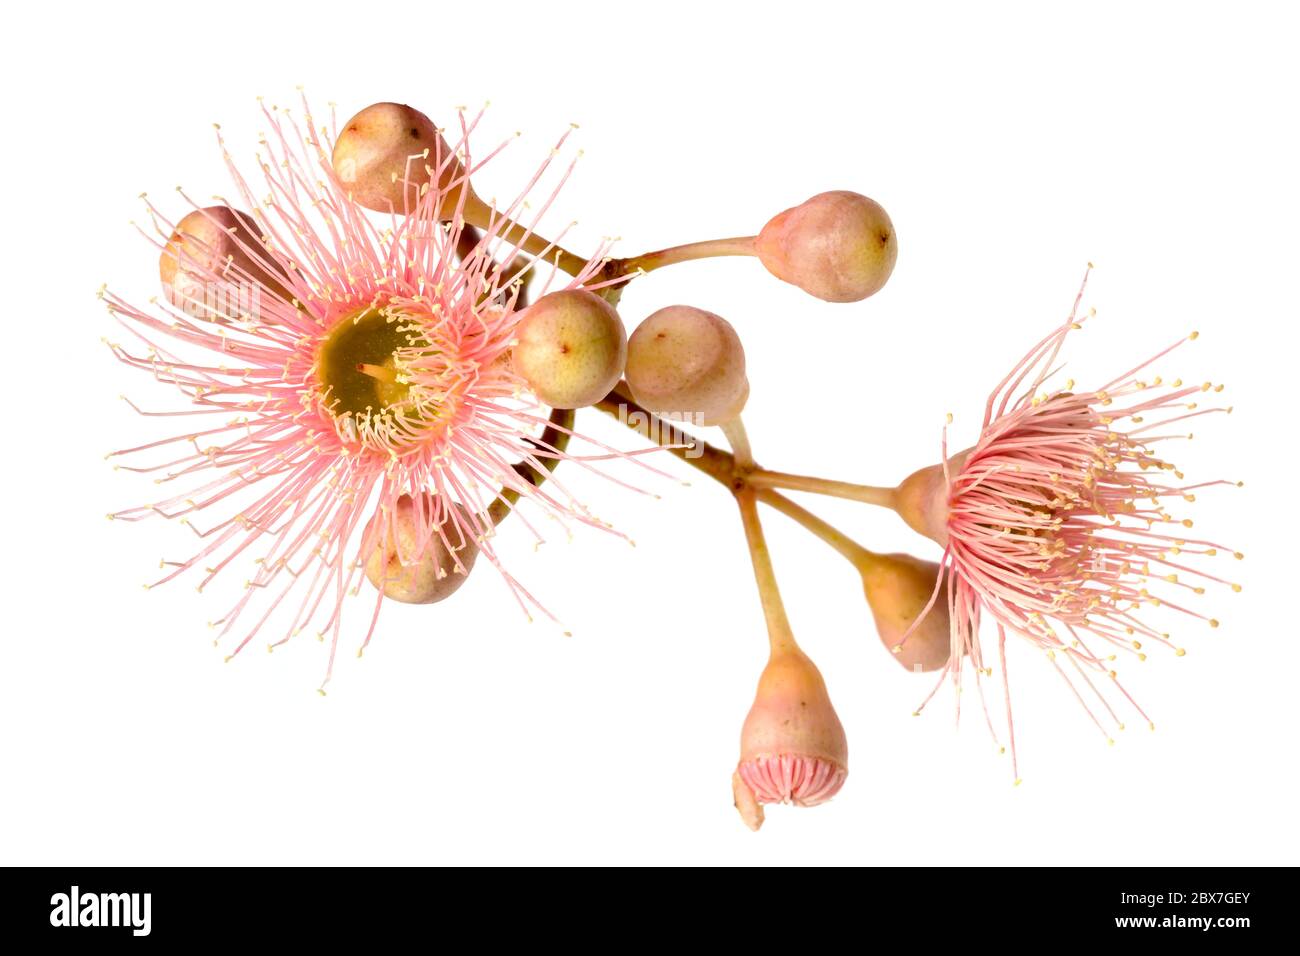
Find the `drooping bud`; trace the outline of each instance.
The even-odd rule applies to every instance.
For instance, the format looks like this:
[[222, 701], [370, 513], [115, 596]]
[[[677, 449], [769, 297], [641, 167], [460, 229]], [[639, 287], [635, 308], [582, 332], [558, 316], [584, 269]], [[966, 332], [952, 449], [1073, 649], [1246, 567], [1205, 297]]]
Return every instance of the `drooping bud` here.
[[897, 256], [896, 232], [888, 215], [879, 204], [865, 196], [847, 191], [832, 191], [815, 195], [804, 203], [778, 214], [765, 225], [755, 242], [755, 250], [765, 267], [776, 277], [797, 286], [816, 297], [830, 302], [849, 302], [863, 300], [881, 289], [891, 275]]
[[622, 376], [626, 362], [628, 345], [624, 326], [617, 312], [606, 300], [586, 290], [572, 289], [547, 294], [527, 309], [517, 328], [517, 342], [512, 353], [513, 366], [542, 402], [554, 408], [569, 409], [588, 406], [606, 396]]
[[454, 215], [461, 187], [465, 184], [463, 167], [429, 117], [409, 106], [395, 103], [377, 103], [367, 107], [351, 118], [342, 128], [332, 154], [332, 166], [341, 183], [362, 206], [379, 212], [404, 214], [413, 210], [423, 195], [423, 188], [436, 180], [438, 188], [445, 191], [438, 213], [445, 220]]
[[626, 374], [634, 399], [650, 411], [670, 419], [690, 421], [702, 425], [720, 424], [735, 418], [742, 411], [749, 394], [743, 346], [733, 327], [719, 315], [686, 305], [664, 307], [647, 318], [634, 331], [629, 341]]
[[[882, 644], [908, 670], [933, 671], [942, 668], [949, 659], [951, 638], [946, 581], [935, 597], [939, 565], [904, 554], [882, 554], [868, 553], [857, 564], [862, 577], [865, 594]], [[916, 623], [923, 610], [926, 614]]]
[[276, 295], [289, 302], [293, 297], [286, 287], [287, 275], [261, 242], [261, 230], [250, 214], [225, 206], [212, 206], [190, 212], [177, 223], [159, 259], [160, 279], [167, 299], [173, 306], [195, 317], [236, 319], [249, 312], [254, 319], [262, 295]]
[[449, 597], [464, 583], [475, 562], [479, 549], [467, 530], [475, 525], [461, 505], [425, 493], [414, 499], [410, 494], [400, 496], [391, 512], [380, 511], [369, 521], [362, 540], [371, 543], [364, 570], [369, 581], [388, 598], [409, 604], [432, 604]]
[[788, 803], [807, 808], [827, 801], [837, 793], [847, 777], [848, 748], [845, 733], [833, 707], [823, 679], [815, 664], [792, 641], [774, 645], [772, 654], [759, 682], [756, 697], [742, 729], [740, 762], [733, 777], [733, 796], [745, 823], [755, 831], [763, 824], [762, 803]]

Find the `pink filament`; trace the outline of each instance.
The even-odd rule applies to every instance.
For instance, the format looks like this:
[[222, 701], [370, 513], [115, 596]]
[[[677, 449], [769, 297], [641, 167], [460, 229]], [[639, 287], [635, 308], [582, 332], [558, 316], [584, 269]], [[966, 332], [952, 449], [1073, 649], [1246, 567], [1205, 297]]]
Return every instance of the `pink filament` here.
[[[1161, 380], [1141, 381], [1135, 375], [1182, 343], [1176, 343], [1098, 390], [1044, 389], [1067, 335], [1083, 326], [1084, 318], [1076, 316], [1082, 289], [1066, 322], [1032, 349], [989, 396], [981, 437], [948, 480], [948, 542], [943, 561], [949, 576], [953, 649], [945, 673], [960, 690], [963, 653], [974, 663], [978, 682], [982, 665], [978, 633], [983, 614], [997, 626], [1013, 769], [1015, 748], [1004, 648], [1006, 634], [1015, 634], [1051, 656], [1064, 655], [1118, 727], [1123, 725], [1087, 672], [1107, 680], [1145, 718], [1104, 657], [1089, 651], [1081, 635], [1097, 637], [1116, 651], [1137, 655], [1134, 637], [1172, 648], [1167, 636], [1145, 624], [1134, 614], [1142, 604], [1162, 605], [1207, 622], [1209, 617], [1168, 599], [1170, 590], [1201, 593], [1201, 584], [1183, 581], [1170, 568], [1201, 581], [1228, 582], [1169, 555], [1213, 556], [1222, 547], [1206, 540], [1189, 540], [1162, 527], [1182, 523], [1166, 509], [1170, 500], [1182, 501], [1193, 489], [1232, 482], [1182, 483], [1182, 475], [1154, 449], [1182, 435], [1149, 433], [1162, 425], [1230, 408], [1200, 408], [1186, 399], [1210, 389], [1210, 385], [1161, 387]], [[1056, 669], [1094, 722], [1108, 735], [1068, 674], [1053, 660]]]
[[[275, 644], [281, 644], [308, 627], [331, 635], [328, 682], [341, 634], [344, 598], [362, 584], [364, 559], [390, 532], [390, 521], [365, 522], [376, 508], [391, 515], [400, 495], [429, 492], [434, 506], [420, 510], [417, 551], [435, 534], [449, 547], [468, 538], [503, 575], [522, 606], [541, 606], [502, 566], [492, 546], [488, 508], [504, 487], [558, 519], [606, 528], [555, 479], [538, 488], [515, 469], [519, 461], [541, 470], [544, 459], [566, 458], [586, 466], [622, 454], [594, 441], [598, 455], [564, 454], [535, 440], [547, 415], [503, 361], [520, 317], [505, 273], [520, 247], [500, 237], [507, 221], [527, 212], [525, 188], [465, 257], [454, 254], [463, 225], [464, 177], [437, 186], [453, 155], [413, 156], [408, 166], [408, 213], [376, 217], [353, 202], [331, 167], [333, 137], [315, 121], [305, 100], [301, 125], [286, 110], [262, 108], [270, 130], [258, 159], [266, 182], [255, 190], [236, 169], [217, 134], [242, 204], [252, 211], [264, 245], [231, 236], [252, 261], [285, 278], [292, 301], [258, 285], [259, 307], [242, 313], [228, 307], [194, 316], [175, 302], [158, 301], [148, 312], [104, 292], [109, 311], [137, 345], [108, 344], [119, 360], [176, 389], [189, 407], [143, 415], [212, 416], [210, 424], [110, 455], [133, 457], [128, 469], [159, 474], [158, 485], [185, 482], [185, 490], [109, 516], [125, 520], [164, 517], [190, 526], [201, 546], [188, 560], [166, 562], [161, 584], [189, 571], [200, 572], [199, 590], [237, 559], [255, 563], [241, 600], [214, 624], [226, 636], [248, 608], [259, 601], [263, 609], [230, 653], [238, 654], [294, 591], [302, 595]], [[334, 416], [317, 370], [319, 348], [331, 330], [377, 304], [394, 311], [417, 333], [407, 359], [413, 384], [437, 396], [437, 423], [370, 416]], [[200, 283], [257, 283], [224, 258], [211, 266], [183, 253], [180, 265]], [[459, 153], [468, 176], [483, 166], [469, 155], [469, 134], [477, 122], [460, 117]], [[561, 283], [567, 289], [596, 279], [606, 248], [601, 247], [581, 275]], [[174, 225], [149, 204], [164, 254]], [[454, 190], [461, 196], [455, 219], [439, 222], [443, 196]], [[362, 648], [373, 634], [383, 596], [376, 594]], [[529, 231], [558, 193], [558, 185], [524, 225]], [[527, 186], [534, 187], [550, 163], [548, 158]], [[152, 452], [154, 461], [134, 462], [135, 457]]]
[[738, 773], [760, 803], [788, 803], [803, 807], [815, 806], [832, 798], [842, 786], [847, 776], [847, 770], [824, 759], [795, 754], [759, 757], [741, 764], [738, 768]]

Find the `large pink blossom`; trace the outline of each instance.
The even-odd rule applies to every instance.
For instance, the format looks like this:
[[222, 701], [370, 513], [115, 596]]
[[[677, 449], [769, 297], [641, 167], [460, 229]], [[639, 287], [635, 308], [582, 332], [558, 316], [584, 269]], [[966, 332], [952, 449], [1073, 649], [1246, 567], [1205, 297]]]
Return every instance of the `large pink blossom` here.
[[[230, 230], [243, 256], [222, 258], [181, 254], [188, 282], [182, 290], [139, 309], [108, 291], [102, 294], [126, 338], [109, 343], [119, 360], [174, 388], [186, 402], [183, 410], [139, 412], [194, 423], [167, 437], [112, 453], [120, 468], [157, 474], [163, 497], [109, 516], [130, 521], [159, 517], [188, 524], [199, 540], [196, 554], [168, 565], [158, 585], [190, 571], [200, 589], [226, 570], [242, 564], [247, 590], [217, 624], [222, 637], [234, 631], [234, 656], [267, 626], [276, 645], [309, 628], [330, 643], [330, 671], [342, 634], [345, 596], [359, 592], [365, 556], [390, 529], [370, 514], [392, 515], [403, 494], [420, 500], [418, 540], [437, 534], [453, 549], [468, 536], [503, 574], [522, 605], [539, 606], [493, 551], [490, 507], [504, 489], [539, 507], [538, 513], [600, 525], [557, 479], [538, 487], [526, 477], [560, 456], [586, 462], [615, 454], [599, 446], [586, 456], [569, 455], [539, 437], [547, 417], [508, 363], [517, 313], [519, 244], [500, 239], [506, 217], [534, 222], [546, 212], [559, 185], [531, 212], [524, 199], [547, 170], [547, 161], [475, 244], [458, 214], [441, 223], [448, 195], [465, 201], [467, 179], [484, 165], [470, 154], [469, 135], [478, 121], [460, 117], [459, 138], [446, 156], [413, 155], [408, 168], [409, 208], [383, 217], [357, 205], [337, 178], [329, 158], [336, 133], [319, 126], [304, 100], [301, 122], [287, 110], [262, 108], [269, 127], [258, 158], [264, 181], [256, 187], [242, 176], [221, 144], [238, 196], [223, 205], [250, 210], [259, 238], [248, 242]], [[605, 250], [600, 249], [585, 272], [554, 287], [590, 287]], [[374, 593], [360, 646], [370, 641], [384, 596]], [[150, 204], [165, 256], [174, 225]]]
[[[1180, 512], [1199, 489], [1232, 482], [1212, 481], [1190, 484], [1165, 454], [1166, 445], [1190, 437], [1180, 422], [1232, 408], [1204, 403], [1224, 387], [1165, 380], [1147, 371], [1196, 332], [1099, 387], [1080, 390], [1072, 379], [1054, 386], [1065, 339], [1081, 328], [1088, 317], [1078, 315], [1082, 287], [1067, 321], [1031, 349], [998, 384], [987, 400], [979, 439], [971, 449], [948, 457], [945, 428], [943, 464], [919, 471], [899, 487], [904, 519], [943, 545], [952, 640], [948, 662], [935, 691], [949, 678], [959, 688], [964, 659], [973, 662], [976, 682], [992, 674], [979, 639], [981, 624], [990, 620], [996, 633], [1013, 764], [1016, 750], [1005, 656], [1008, 635], [1019, 636], [1041, 651], [1107, 739], [1111, 727], [1124, 728], [1114, 701], [1123, 699], [1150, 722], [1120, 681], [1114, 661], [1122, 654], [1143, 661], [1150, 646], [1184, 654], [1169, 634], [1144, 621], [1144, 609], [1163, 606], [1214, 628], [1219, 623], [1192, 602], [1211, 583], [1241, 589], [1210, 569], [1208, 559], [1235, 552], [1192, 534], [1193, 521]], [[940, 596], [937, 586], [927, 611]]]

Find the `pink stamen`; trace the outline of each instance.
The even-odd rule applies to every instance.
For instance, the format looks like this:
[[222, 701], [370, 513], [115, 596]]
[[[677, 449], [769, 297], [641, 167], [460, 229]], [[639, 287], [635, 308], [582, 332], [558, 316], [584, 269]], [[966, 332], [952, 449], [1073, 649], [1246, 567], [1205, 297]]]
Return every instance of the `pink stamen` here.
[[[1139, 381], [1134, 376], [1196, 335], [1189, 335], [1095, 391], [1077, 391], [1073, 383], [1044, 393], [1067, 335], [1084, 322], [1077, 315], [1087, 278], [1086, 273], [1068, 320], [1032, 348], [989, 395], [981, 437], [954, 469], [944, 428], [942, 451], [948, 498], [947, 544], [942, 562], [949, 577], [952, 650], [945, 673], [958, 687], [965, 653], [980, 668], [978, 632], [981, 615], [987, 613], [997, 628], [1013, 769], [1018, 774], [1005, 651], [1007, 634], [1017, 635], [1045, 653], [1092, 721], [1110, 738], [1056, 657], [1063, 654], [1119, 726], [1123, 724], [1090, 675], [1104, 674], [1145, 719], [1146, 715], [1119, 682], [1106, 660], [1089, 652], [1081, 635], [1095, 635], [1118, 649], [1137, 655], [1136, 636], [1173, 649], [1167, 636], [1140, 622], [1132, 612], [1144, 605], [1159, 606], [1217, 626], [1217, 620], [1154, 592], [1204, 593], [1202, 582], [1240, 586], [1185, 562], [1185, 557], [1234, 553], [1211, 541], [1184, 539], [1157, 526], [1192, 525], [1168, 511], [1171, 500], [1192, 501], [1191, 490], [1230, 482], [1181, 483], [1182, 475], [1153, 451], [1158, 443], [1188, 436], [1149, 434], [1162, 426], [1228, 408], [1199, 408], [1185, 400], [1212, 387]], [[1167, 471], [1180, 478], [1176, 485], [1162, 479]], [[1056, 633], [1059, 626], [1071, 636], [1068, 644]], [[925, 612], [934, 605], [938, 584]]]
[[[493, 547], [487, 509], [503, 487], [554, 518], [607, 530], [559, 480], [539, 487], [521, 478], [515, 463], [565, 459], [596, 471], [593, 462], [631, 456], [593, 441], [594, 454], [564, 452], [535, 440], [547, 416], [501, 359], [510, 349], [519, 317], [505, 273], [573, 170], [570, 164], [524, 226], [525, 236], [502, 237], [552, 163], [549, 157], [463, 259], [455, 254], [464, 221], [439, 222], [444, 197], [455, 191], [464, 210], [466, 179], [492, 157], [471, 158], [468, 139], [479, 118], [459, 117], [459, 138], [445, 155], [412, 155], [407, 166], [407, 208], [377, 220], [353, 202], [331, 166], [333, 136], [322, 131], [305, 100], [301, 125], [283, 109], [262, 107], [269, 128], [258, 159], [266, 184], [255, 191], [234, 166], [219, 130], [217, 137], [242, 205], [251, 211], [259, 242], [231, 234], [250, 262], [283, 279], [292, 299], [260, 286], [256, 315], [219, 305], [193, 316], [183, 302], [157, 301], [152, 311], [138, 309], [109, 292], [103, 295], [111, 313], [135, 342], [131, 350], [109, 342], [114, 356], [178, 391], [191, 407], [170, 411], [135, 410], [147, 416], [227, 415], [225, 422], [114, 452], [128, 470], [160, 472], [159, 484], [207, 475], [187, 491], [112, 515], [127, 521], [159, 515], [184, 521], [204, 544], [189, 560], [166, 562], [162, 584], [190, 571], [203, 572], [199, 590], [236, 562], [260, 553], [242, 596], [215, 624], [225, 636], [255, 601], [262, 609], [230, 657], [260, 634], [292, 591], [304, 596], [284, 613], [288, 628], [267, 646], [279, 646], [321, 618], [317, 631], [332, 634], [325, 684], [329, 681], [342, 629], [343, 599], [360, 585], [365, 556], [390, 534], [385, 520], [363, 533], [369, 514], [391, 510], [402, 495], [429, 491], [444, 506], [416, 509], [416, 549], [438, 536], [451, 548], [469, 540], [500, 571], [522, 609], [546, 610], [503, 567]], [[334, 330], [372, 310], [398, 324], [408, 344], [394, 353], [394, 367], [359, 363], [360, 371], [378, 380], [403, 383], [410, 395], [400, 415], [389, 409], [343, 410], [321, 372], [321, 347]], [[224, 259], [209, 266], [183, 251], [179, 256], [186, 273], [200, 284], [257, 281]], [[563, 281], [548, 267], [546, 281], [568, 289], [596, 281], [609, 247], [601, 246], [582, 275]], [[175, 225], [147, 202], [163, 255]], [[374, 635], [383, 595], [369, 613], [362, 649]], [[444, 173], [459, 160], [467, 172], [439, 188]], [[137, 456], [160, 449], [167, 461], [139, 462]], [[202, 530], [188, 516], [217, 514]], [[444, 505], [461, 501], [468, 517]], [[536, 271], [545, 255], [526, 265]]]

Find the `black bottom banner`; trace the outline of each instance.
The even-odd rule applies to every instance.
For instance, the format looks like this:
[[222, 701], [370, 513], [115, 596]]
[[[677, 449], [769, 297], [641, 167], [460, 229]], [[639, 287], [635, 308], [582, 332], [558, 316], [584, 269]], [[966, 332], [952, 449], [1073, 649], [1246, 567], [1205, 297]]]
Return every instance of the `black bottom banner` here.
[[1075, 943], [1105, 938], [1141, 946], [1252, 946], [1293, 936], [1292, 869], [926, 869], [805, 872], [789, 867], [775, 872], [749, 869], [696, 884], [694, 873], [627, 872], [590, 881], [577, 869], [546, 879], [534, 873], [484, 870], [207, 868], [164, 869], [8, 869], [0, 910], [6, 937], [38, 945], [79, 944], [96, 949], [161, 945], [306, 945], [395, 944], [418, 938], [469, 950], [499, 946], [505, 936], [533, 934], [533, 945], [550, 946], [583, 940], [609, 948], [683, 945], [686, 932], [748, 940], [799, 936], [816, 926], [869, 942], [888, 939], [890, 946], [930, 946], [939, 941]]

